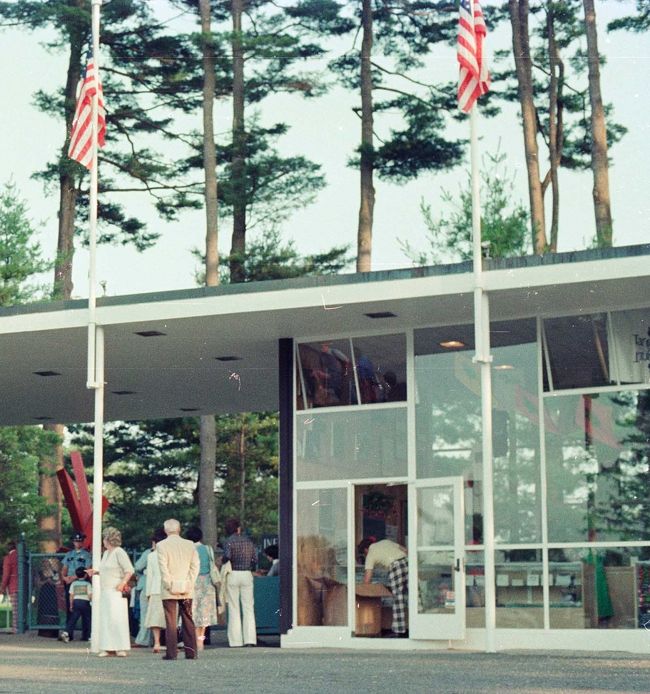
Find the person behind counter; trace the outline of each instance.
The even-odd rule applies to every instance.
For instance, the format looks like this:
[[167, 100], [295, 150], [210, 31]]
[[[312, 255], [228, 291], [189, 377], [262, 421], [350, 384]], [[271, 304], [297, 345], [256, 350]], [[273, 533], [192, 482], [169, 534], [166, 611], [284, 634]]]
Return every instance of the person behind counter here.
[[408, 577], [408, 562], [406, 549], [393, 541], [386, 539], [378, 541], [373, 537], [363, 538], [358, 547], [359, 556], [365, 559], [364, 583], [370, 584], [375, 566], [385, 567], [388, 571], [388, 586], [393, 596], [393, 608], [392, 631], [387, 637], [392, 638], [404, 638], [408, 636], [406, 620]]

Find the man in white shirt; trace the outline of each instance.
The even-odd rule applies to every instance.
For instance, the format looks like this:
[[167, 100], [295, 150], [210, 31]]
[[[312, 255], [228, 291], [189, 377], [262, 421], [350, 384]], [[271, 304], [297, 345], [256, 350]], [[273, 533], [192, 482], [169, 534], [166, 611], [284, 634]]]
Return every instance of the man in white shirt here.
[[399, 638], [404, 638], [408, 636], [406, 619], [408, 580], [408, 561], [406, 549], [393, 541], [386, 539], [378, 541], [372, 536], [361, 541], [358, 546], [359, 555], [365, 558], [365, 564], [364, 583], [371, 583], [374, 567], [381, 566], [388, 570], [388, 586], [393, 596], [393, 611], [392, 632], [388, 637]]
[[197, 655], [197, 645], [195, 627], [192, 615], [192, 602], [195, 582], [199, 572], [200, 562], [194, 543], [180, 537], [181, 524], [175, 518], [164, 521], [164, 528], [167, 538], [156, 545], [161, 578], [161, 593], [166, 625], [166, 653], [163, 660], [175, 660], [177, 656], [177, 632], [178, 610], [180, 610], [183, 640], [186, 659], [194, 659]]

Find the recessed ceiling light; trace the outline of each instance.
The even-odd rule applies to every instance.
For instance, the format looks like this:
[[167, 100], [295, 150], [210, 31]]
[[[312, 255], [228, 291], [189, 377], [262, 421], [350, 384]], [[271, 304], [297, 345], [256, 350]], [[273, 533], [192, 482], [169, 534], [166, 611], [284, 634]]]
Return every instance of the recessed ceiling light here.
[[135, 394], [136, 392], [137, 391], [127, 390], [117, 390], [115, 391], [110, 391], [114, 394], [119, 395], [126, 395]]
[[32, 373], [43, 377], [48, 377], [57, 376], [61, 375], [61, 373], [49, 370], [43, 370], [41, 371], [36, 371]]
[[516, 367], [510, 364], [500, 364], [502, 365], [498, 365], [494, 366], [494, 370], [504, 371], [508, 370], [512, 370]]
[[445, 349], [456, 349], [461, 348], [467, 346], [462, 341], [456, 340], [446, 340], [448, 341], [443, 341], [438, 344]]
[[150, 330], [148, 331], [140, 331], [133, 333], [135, 334], [144, 337], [164, 336], [167, 334], [162, 332], [154, 330]]
[[54, 418], [50, 416], [36, 416], [32, 418], [37, 421], [50, 421]]
[[182, 407], [178, 409], [183, 412], [194, 412], [199, 410], [199, 408], [193, 407]]
[[225, 356], [215, 357], [216, 360], [224, 362], [229, 362], [242, 360], [242, 358], [238, 356], [232, 355], [227, 355]]
[[375, 312], [365, 313], [366, 316], [372, 319], [380, 319], [385, 318], [396, 317], [396, 314], [389, 311], [385, 311], [381, 312]]

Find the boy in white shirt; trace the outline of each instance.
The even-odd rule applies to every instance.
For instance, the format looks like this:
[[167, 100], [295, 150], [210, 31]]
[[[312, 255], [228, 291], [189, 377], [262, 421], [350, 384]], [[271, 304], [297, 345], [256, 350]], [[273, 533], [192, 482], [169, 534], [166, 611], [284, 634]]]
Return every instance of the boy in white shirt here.
[[90, 639], [91, 627], [91, 609], [92, 587], [85, 569], [80, 567], [75, 570], [76, 579], [70, 585], [69, 593], [70, 607], [70, 613], [67, 622], [65, 631], [62, 631], [59, 637], [62, 641], [67, 642], [74, 639], [74, 629], [79, 617], [82, 621], [82, 641], [87, 641]]

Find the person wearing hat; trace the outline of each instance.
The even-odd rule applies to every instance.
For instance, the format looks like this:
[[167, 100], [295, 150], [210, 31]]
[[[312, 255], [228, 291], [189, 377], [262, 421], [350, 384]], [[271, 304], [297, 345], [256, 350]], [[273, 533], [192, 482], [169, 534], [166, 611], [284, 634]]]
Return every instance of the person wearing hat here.
[[82, 546], [86, 537], [82, 532], [75, 532], [72, 537], [73, 546], [74, 548], [66, 553], [62, 561], [62, 576], [65, 589], [65, 594], [66, 612], [69, 616], [70, 612], [69, 597], [69, 590], [71, 583], [77, 580], [76, 571], [79, 568], [87, 569], [91, 567], [92, 563], [92, 558], [90, 553]]

